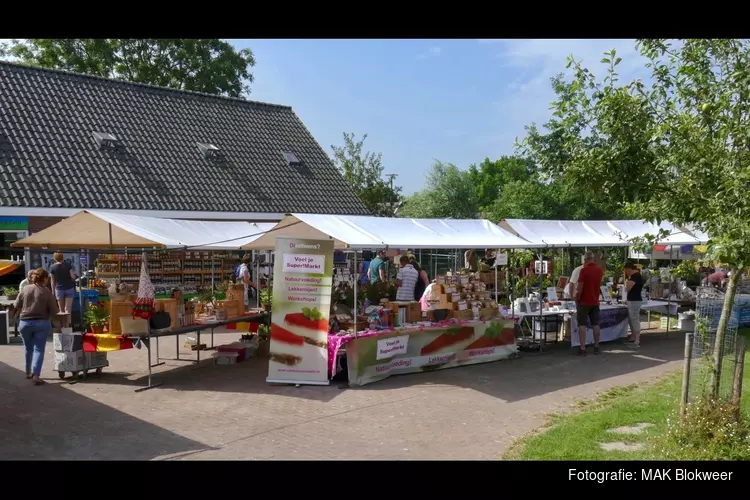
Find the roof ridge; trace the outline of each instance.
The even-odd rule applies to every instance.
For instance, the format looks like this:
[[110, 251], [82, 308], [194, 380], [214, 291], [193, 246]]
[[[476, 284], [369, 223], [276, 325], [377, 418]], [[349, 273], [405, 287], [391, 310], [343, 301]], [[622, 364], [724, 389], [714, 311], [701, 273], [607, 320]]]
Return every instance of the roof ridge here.
[[291, 106], [239, 98], [218, 95], [195, 91], [176, 89], [149, 84], [134, 82], [116, 78], [109, 78], [93, 75], [65, 70], [47, 68], [4, 60], [0, 60], [0, 66], [6, 66], [38, 72], [56, 74], [61, 76], [74, 77], [78, 77], [129, 86], [153, 89], [167, 93], [182, 94], [193, 96], [206, 97], [242, 103], [282, 108], [283, 109], [292, 109]]

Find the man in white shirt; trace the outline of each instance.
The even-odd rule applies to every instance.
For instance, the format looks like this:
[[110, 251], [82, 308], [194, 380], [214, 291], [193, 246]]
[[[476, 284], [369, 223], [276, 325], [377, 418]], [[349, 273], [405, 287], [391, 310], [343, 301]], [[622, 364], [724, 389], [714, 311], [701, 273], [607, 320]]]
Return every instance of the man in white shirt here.
[[407, 256], [403, 255], [400, 258], [400, 269], [397, 275], [396, 286], [398, 287], [397, 292], [396, 301], [401, 302], [410, 302], [414, 301], [415, 288], [419, 275], [418, 271], [410, 264]]
[[27, 274], [27, 277], [23, 280], [21, 282], [19, 286], [19, 292], [25, 288], [26, 286], [30, 284], [30, 279], [32, 272], [33, 271], [29, 271]]
[[572, 273], [569, 281], [565, 291], [565, 298], [571, 299], [571, 298], [575, 297], [576, 290], [576, 286], [578, 282], [580, 273], [584, 265], [580, 265], [574, 269]]

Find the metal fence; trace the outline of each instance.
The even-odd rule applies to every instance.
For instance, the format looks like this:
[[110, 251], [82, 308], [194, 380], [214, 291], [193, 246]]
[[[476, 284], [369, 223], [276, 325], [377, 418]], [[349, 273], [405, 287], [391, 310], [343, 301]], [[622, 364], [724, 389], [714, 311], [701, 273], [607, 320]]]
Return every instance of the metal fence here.
[[688, 402], [693, 402], [706, 396], [710, 390], [710, 384], [714, 355], [717, 348], [723, 349], [723, 358], [718, 399], [728, 401], [732, 394], [732, 383], [736, 364], [735, 356], [740, 320], [740, 308], [736, 299], [733, 305], [727, 328], [721, 346], [716, 346], [716, 333], [724, 304], [725, 294], [719, 290], [712, 287], [699, 287], [697, 293], [695, 327], [688, 391]]

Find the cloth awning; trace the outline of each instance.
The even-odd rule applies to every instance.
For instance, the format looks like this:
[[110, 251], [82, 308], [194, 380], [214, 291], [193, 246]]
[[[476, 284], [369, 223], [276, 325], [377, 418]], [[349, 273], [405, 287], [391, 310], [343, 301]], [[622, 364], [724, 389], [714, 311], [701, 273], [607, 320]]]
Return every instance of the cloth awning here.
[[391, 218], [363, 216], [351, 216], [308, 214], [293, 214], [286, 217], [271, 231], [242, 248], [246, 250], [269, 250], [275, 248], [275, 241], [278, 237], [333, 240], [335, 248], [372, 249], [388, 247], [417, 249], [424, 248], [526, 248], [535, 246], [486, 220], [427, 219]]
[[235, 250], [257, 238], [276, 224], [268, 223], [195, 221], [128, 215], [106, 211], [91, 210], [80, 212], [50, 227], [11, 244], [15, 247], [66, 249], [99, 248], [187, 248], [197, 250]]
[[639, 220], [585, 221], [510, 219], [506, 219], [500, 225], [511, 230], [516, 234], [535, 245], [554, 247], [561, 247], [610, 246], [619, 247], [630, 246], [633, 238], [643, 237], [647, 234], [656, 236], [661, 228], [669, 232], [669, 236], [657, 242], [662, 244], [679, 245], [698, 244], [699, 240], [684, 230], [669, 223], [664, 222], [658, 225]]

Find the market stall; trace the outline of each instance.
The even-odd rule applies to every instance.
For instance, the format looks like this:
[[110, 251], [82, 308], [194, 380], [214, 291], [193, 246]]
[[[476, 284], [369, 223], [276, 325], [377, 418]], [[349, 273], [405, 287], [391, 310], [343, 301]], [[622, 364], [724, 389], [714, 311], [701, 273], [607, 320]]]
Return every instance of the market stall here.
[[[664, 234], [655, 244], [664, 246], [695, 245], [701, 243], [700, 239], [687, 230], [666, 222], [657, 225], [638, 220], [593, 221], [570, 221], [507, 219], [499, 224], [504, 228], [534, 245], [545, 245], [546, 248], [627, 247], [631, 245], [634, 238], [644, 238]], [[577, 325], [570, 318], [575, 316], [575, 305], [571, 302], [550, 305], [549, 301], [537, 300], [533, 305], [535, 310], [522, 312], [523, 317], [535, 317], [533, 326], [528, 329], [539, 343], [540, 351], [550, 335], [557, 340], [565, 330], [573, 346], [578, 346]], [[628, 335], [627, 307], [608, 295], [602, 295], [601, 341], [609, 341]], [[677, 315], [676, 298], [669, 294], [666, 301], [645, 301], [642, 307], [642, 311], [656, 311], [668, 315]], [[593, 335], [590, 329], [587, 334], [588, 342], [593, 343]], [[667, 322], [666, 327], [668, 332], [671, 324]], [[545, 291], [541, 289], [539, 295], [543, 295]]]
[[[191, 332], [198, 332], [198, 361], [200, 357], [200, 330], [210, 330], [226, 324], [265, 322], [265, 314], [246, 314], [243, 294], [226, 288], [223, 300], [216, 300], [213, 291], [215, 285], [223, 281], [223, 275], [233, 273], [239, 258], [228, 268], [215, 272], [216, 264], [215, 251], [236, 250], [238, 245], [249, 242], [274, 225], [239, 222], [215, 222], [175, 220], [125, 215], [102, 211], [84, 211], [15, 243], [18, 247], [78, 248], [83, 252], [92, 249], [106, 249], [111, 252], [123, 249], [124, 253], [107, 253], [96, 266], [101, 275], [93, 282], [101, 287], [97, 290], [78, 289], [82, 325], [86, 324], [91, 330], [83, 336], [89, 339], [83, 343], [82, 351], [91, 352], [92, 345], [104, 345], [96, 352], [105, 352], [145, 345], [149, 352], [149, 376], [147, 388], [151, 387], [151, 367], [159, 365], [158, 343], [161, 336], [175, 336], [179, 352], [179, 335]], [[126, 330], [122, 334], [121, 321], [138, 315], [134, 309], [134, 289], [115, 287], [113, 300], [101, 303], [99, 293], [106, 295], [114, 282], [143, 283], [144, 273], [151, 291], [151, 301], [156, 311], [168, 313], [170, 319], [161, 331], [153, 333], [147, 320], [137, 333]], [[176, 275], [184, 278], [186, 271], [191, 275], [202, 276], [199, 285], [209, 289], [211, 297], [201, 301], [203, 305], [210, 304], [210, 314], [201, 315], [199, 310], [187, 314], [183, 304], [182, 281], [178, 284], [170, 282], [163, 287], [168, 296], [157, 300], [149, 273], [159, 276], [158, 281]], [[151, 338], [156, 339], [157, 365], [151, 365]], [[183, 253], [175, 254], [169, 251], [189, 252], [190, 259], [182, 259]], [[122, 340], [128, 337], [136, 338], [137, 342]], [[212, 267], [203, 269], [207, 261]], [[135, 254], [127, 252], [137, 249]]]
[[[281, 221], [274, 231], [243, 247], [247, 250], [276, 250], [278, 278], [285, 293], [294, 292], [294, 297], [288, 296], [279, 304], [286, 308], [281, 317], [274, 319], [271, 332], [271, 362], [269, 373], [278, 365], [274, 381], [279, 381], [279, 373], [297, 372], [295, 383], [322, 383], [303, 381], [304, 373], [320, 372], [304, 360], [315, 357], [309, 351], [320, 345], [327, 345], [329, 375], [335, 375], [336, 357], [341, 347], [346, 346], [351, 385], [360, 385], [382, 379], [389, 374], [406, 373], [504, 359], [516, 353], [514, 340], [508, 338], [508, 328], [513, 329], [513, 322], [500, 320], [497, 304], [490, 297], [480, 273], [452, 273], [437, 278], [429, 300], [434, 303], [424, 310], [418, 301], [399, 302], [392, 299], [357, 295], [367, 292], [366, 287], [353, 286], [352, 316], [334, 314], [330, 319], [337, 324], [350, 323], [341, 330], [328, 335], [327, 341], [307, 338], [297, 319], [290, 321], [290, 316], [300, 316], [300, 324], [328, 321], [328, 308], [331, 301], [318, 298], [330, 277], [325, 275], [326, 256], [317, 257], [323, 241], [332, 249], [410, 249], [451, 247], [467, 249], [480, 248], [523, 248], [529, 244], [486, 220], [399, 219], [372, 217], [293, 214]], [[309, 314], [293, 312], [289, 302], [304, 302], [306, 295], [323, 311], [313, 310], [320, 318], [312, 319]], [[304, 278], [305, 286], [296, 285], [302, 280], [283, 270], [291, 266], [317, 266], [319, 271]], [[389, 352], [369, 361], [369, 345], [384, 345], [395, 341], [400, 347], [388, 346]], [[460, 331], [458, 345], [445, 342], [455, 331]], [[433, 315], [439, 309], [451, 322], [440, 321]], [[315, 255], [300, 255], [300, 248], [316, 249]], [[427, 345], [436, 341], [434, 352]]]

